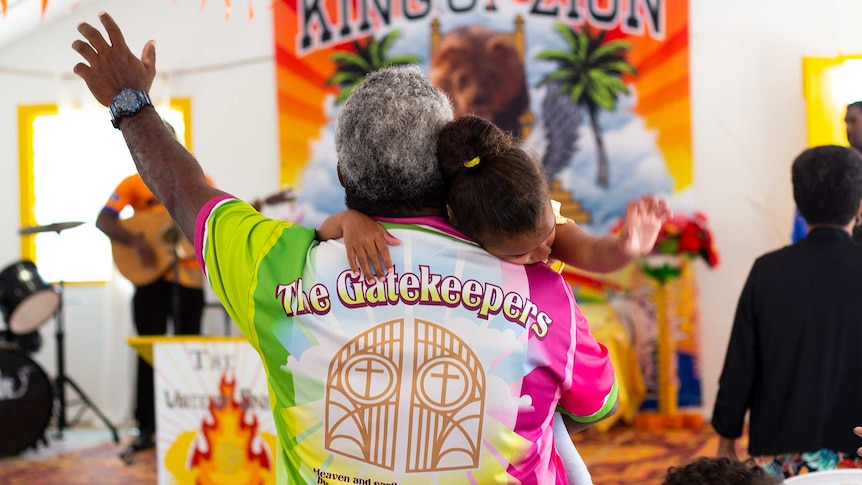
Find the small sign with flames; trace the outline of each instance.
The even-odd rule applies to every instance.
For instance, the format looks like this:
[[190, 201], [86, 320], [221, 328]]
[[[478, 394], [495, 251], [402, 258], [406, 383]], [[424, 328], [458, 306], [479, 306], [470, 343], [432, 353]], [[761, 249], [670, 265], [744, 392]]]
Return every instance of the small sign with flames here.
[[245, 341], [212, 341], [190, 341], [158, 343], [154, 349], [157, 402], [157, 448], [159, 485], [275, 485], [275, 468], [276, 432], [269, 405], [264, 371], [257, 355]]

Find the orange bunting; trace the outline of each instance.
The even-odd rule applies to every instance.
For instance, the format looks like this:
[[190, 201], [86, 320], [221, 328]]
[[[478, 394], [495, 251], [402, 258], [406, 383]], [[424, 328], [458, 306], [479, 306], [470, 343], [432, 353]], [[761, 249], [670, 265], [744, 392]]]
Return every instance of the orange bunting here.
[[[252, 0], [246, 0], [248, 16], [248, 20], [253, 20], [255, 15]], [[229, 19], [232, 9], [232, 0], [225, 0], [225, 19]], [[202, 11], [206, 4], [206, 0], [201, 0], [201, 4], [200, 8]], [[6, 0], [0, 0], [1, 2]]]
[[[247, 0], [248, 19], [253, 21], [254, 15], [254, 9], [252, 4], [252, 0]], [[232, 8], [232, 4], [231, 0], [225, 0], [225, 18], [229, 19]], [[8, 0], [0, 0], [0, 12], [4, 18], [7, 12]], [[42, 0], [41, 11], [41, 16], [44, 20], [49, 0]], [[79, 6], [84, 0], [77, 0], [72, 7], [73, 9]], [[200, 8], [202, 11], [206, 4], [206, 0], [201, 0]]]
[[[0, 0], [0, 13], [4, 17], [6, 16], [8, 4], [8, 0]], [[49, 0], [42, 0], [41, 11], [41, 18], [44, 19], [46, 13]], [[82, 4], [84, 0], [77, 0], [72, 4], [71, 9], [73, 10]]]

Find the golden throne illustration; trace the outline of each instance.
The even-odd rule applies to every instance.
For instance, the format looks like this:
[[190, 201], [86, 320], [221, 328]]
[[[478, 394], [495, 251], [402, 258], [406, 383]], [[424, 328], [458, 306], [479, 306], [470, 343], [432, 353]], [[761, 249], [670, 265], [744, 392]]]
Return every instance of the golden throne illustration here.
[[[519, 61], [524, 68], [524, 74], [526, 78], [526, 60], [525, 21], [521, 15], [517, 15], [514, 20], [513, 30], [506, 32], [498, 32], [512, 41], [518, 54]], [[536, 120], [534, 113], [530, 110], [528, 105], [517, 117], [520, 128], [520, 138], [525, 139], [529, 134]], [[431, 22], [430, 45], [430, 57], [432, 60], [443, 37], [446, 33], [441, 31], [441, 24], [439, 18], [434, 18]]]

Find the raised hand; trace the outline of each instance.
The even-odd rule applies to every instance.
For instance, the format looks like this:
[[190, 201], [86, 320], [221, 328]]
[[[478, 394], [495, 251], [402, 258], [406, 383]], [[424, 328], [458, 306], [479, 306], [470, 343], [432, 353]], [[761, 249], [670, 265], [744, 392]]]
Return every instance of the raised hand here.
[[101, 104], [108, 106], [119, 91], [125, 88], [133, 88], [148, 92], [155, 76], [155, 41], [151, 40], [145, 44], [140, 60], [133, 54], [127, 45], [121, 31], [113, 19], [106, 12], [100, 12], [99, 18], [110, 40], [110, 45], [98, 30], [89, 24], [83, 23], [78, 26], [78, 31], [85, 37], [87, 41], [77, 40], [72, 43], [72, 48], [82, 56], [86, 62], [75, 65], [74, 72], [84, 80], [92, 94]]
[[634, 258], [649, 254], [653, 248], [663, 224], [672, 214], [667, 201], [656, 196], [647, 196], [637, 200], [633, 201], [628, 204], [626, 212], [619, 235], [620, 250], [629, 257]]

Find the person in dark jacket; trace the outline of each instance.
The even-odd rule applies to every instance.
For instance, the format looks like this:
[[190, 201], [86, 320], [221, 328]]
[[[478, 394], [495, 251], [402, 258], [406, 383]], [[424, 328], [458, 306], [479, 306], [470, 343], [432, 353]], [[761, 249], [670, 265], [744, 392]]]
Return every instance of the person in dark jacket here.
[[792, 172], [794, 200], [810, 228], [808, 235], [794, 244], [761, 256], [754, 263], [740, 297], [722, 372], [711, 424], [720, 437], [718, 456], [736, 459], [735, 441], [742, 433], [746, 412], [750, 411], [749, 422], [749, 454], [771, 474], [786, 477], [828, 469], [862, 466], [856, 451], [859, 442], [852, 431], [862, 409], [862, 386], [858, 385], [862, 359], [859, 347], [862, 335], [862, 247], [851, 239], [852, 229], [862, 215], [862, 155], [851, 147], [821, 146], [805, 150], [793, 161]]

